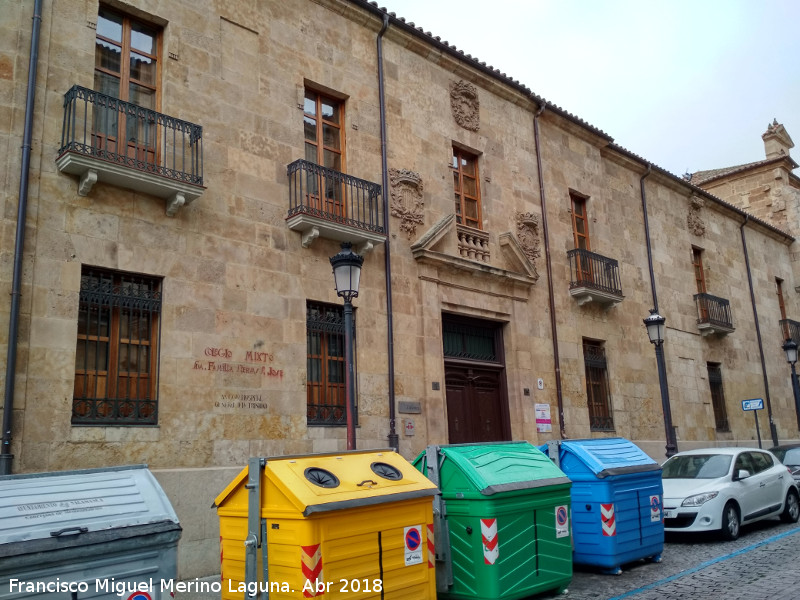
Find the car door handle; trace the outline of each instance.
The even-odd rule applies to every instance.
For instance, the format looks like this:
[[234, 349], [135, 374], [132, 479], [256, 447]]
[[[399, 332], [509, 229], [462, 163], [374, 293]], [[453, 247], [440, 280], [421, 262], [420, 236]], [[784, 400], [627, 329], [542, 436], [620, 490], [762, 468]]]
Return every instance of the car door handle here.
[[759, 486], [760, 487], [765, 487], [766, 485], [766, 483], [765, 482], [761, 482]]

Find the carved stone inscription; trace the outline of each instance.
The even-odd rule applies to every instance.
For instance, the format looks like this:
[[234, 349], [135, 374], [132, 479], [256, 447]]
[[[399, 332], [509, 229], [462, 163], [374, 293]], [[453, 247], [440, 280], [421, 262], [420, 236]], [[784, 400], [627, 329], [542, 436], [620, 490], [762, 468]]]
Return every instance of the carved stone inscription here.
[[468, 82], [462, 80], [450, 83], [451, 109], [455, 120], [460, 126], [471, 131], [478, 131], [480, 126], [479, 113], [479, 100], [476, 86]]
[[194, 361], [192, 370], [217, 373], [224, 376], [224, 383], [232, 388], [221, 393], [220, 399], [214, 402], [215, 408], [254, 409], [266, 409], [268, 405], [257, 391], [261, 388], [265, 378], [282, 380], [285, 372], [269, 364], [274, 361], [273, 353], [249, 350], [236, 354], [227, 347], [206, 347], [203, 353], [203, 357]]
[[391, 215], [401, 219], [400, 229], [406, 233], [409, 240], [416, 234], [416, 226], [424, 223], [424, 213], [423, 184], [418, 173], [404, 169], [389, 169], [391, 192]]

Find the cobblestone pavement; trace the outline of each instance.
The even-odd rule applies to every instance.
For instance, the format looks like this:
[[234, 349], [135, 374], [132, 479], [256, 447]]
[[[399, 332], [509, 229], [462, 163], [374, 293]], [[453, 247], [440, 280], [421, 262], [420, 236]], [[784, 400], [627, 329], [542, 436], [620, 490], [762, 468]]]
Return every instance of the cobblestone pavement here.
[[[800, 524], [784, 524], [775, 519], [744, 527], [740, 538], [734, 542], [723, 542], [712, 536], [667, 536], [661, 562], [656, 564], [642, 561], [624, 566], [622, 575], [607, 575], [577, 567], [568, 590], [565, 594], [539, 594], [529, 600], [800, 600]], [[221, 594], [175, 593], [175, 600], [219, 600]], [[219, 581], [218, 575], [207, 580]]]
[[795, 600], [800, 598], [800, 527], [796, 524], [787, 525], [772, 519], [743, 529], [742, 535], [736, 542], [723, 542], [708, 536], [667, 536], [662, 562], [657, 564], [640, 562], [624, 566], [622, 575], [605, 575], [582, 568], [576, 568], [569, 590], [563, 595], [544, 594], [534, 597], [538, 600], [551, 598], [565, 600], [698, 600]]

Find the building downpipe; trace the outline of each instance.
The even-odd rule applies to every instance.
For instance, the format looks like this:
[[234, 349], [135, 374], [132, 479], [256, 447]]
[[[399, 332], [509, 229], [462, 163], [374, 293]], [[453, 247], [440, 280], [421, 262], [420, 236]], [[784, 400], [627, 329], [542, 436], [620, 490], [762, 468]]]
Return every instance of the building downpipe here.
[[395, 384], [393, 338], [393, 321], [391, 271], [391, 259], [389, 229], [388, 171], [386, 117], [382, 39], [389, 25], [389, 15], [384, 13], [382, 27], [377, 37], [377, 51], [381, 147], [382, 175], [382, 195], [384, 215], [386, 227], [385, 256], [385, 270], [387, 321], [387, 352], [388, 374], [389, 428], [387, 439], [390, 447], [399, 452], [399, 438], [396, 429]]
[[[665, 442], [666, 458], [670, 457], [678, 451], [676, 435], [671, 416], [671, 407], [666, 366], [663, 345], [663, 341], [655, 344], [655, 350], [665, 433]], [[645, 180], [652, 172], [652, 165], [648, 162], [647, 169], [640, 179], [640, 192], [642, 204], [645, 238], [651, 287], [651, 293], [654, 307], [650, 315], [655, 315], [659, 313], [659, 307], [655, 281], [649, 225]]]
[[640, 193], [642, 204], [643, 216], [645, 232], [645, 237], [651, 288], [651, 294], [653, 303], [654, 311], [659, 313], [659, 306], [656, 288], [651, 245], [651, 241], [647, 208], [647, 203], [645, 187], [645, 179], [651, 175], [652, 169], [652, 165], [648, 164], [646, 172], [640, 177]]
[[9, 322], [8, 345], [2, 427], [2, 446], [0, 450], [0, 475], [12, 474], [12, 465], [13, 455], [11, 449], [17, 349], [18, 343], [22, 266], [28, 194], [28, 179], [29, 175], [35, 94], [35, 86], [38, 60], [42, 5], [42, 0], [35, 0], [32, 21], [29, 67], [20, 172], [18, 208]]
[[754, 292], [745, 233], [744, 229], [750, 219], [749, 215], [745, 215], [744, 221], [740, 227], [740, 232], [744, 255], [752, 307], [762, 370], [764, 385], [766, 406], [767, 408], [770, 431], [774, 447], [779, 445], [777, 430], [773, 418], [767, 373], [762, 340], [757, 309]]
[[557, 328], [555, 313], [555, 307], [548, 223], [540, 144], [539, 127], [538, 120], [546, 108], [543, 102], [534, 115], [534, 136], [537, 164], [537, 171], [542, 211], [542, 226], [545, 252], [551, 332], [554, 358], [554, 369], [560, 438], [567, 439], [564, 417], [563, 398]]

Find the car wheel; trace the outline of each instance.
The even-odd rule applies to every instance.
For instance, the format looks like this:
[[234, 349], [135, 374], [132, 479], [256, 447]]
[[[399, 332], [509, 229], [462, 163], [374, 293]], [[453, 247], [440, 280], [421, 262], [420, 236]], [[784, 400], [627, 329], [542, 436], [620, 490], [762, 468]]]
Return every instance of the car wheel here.
[[730, 502], [725, 505], [723, 510], [721, 532], [723, 539], [731, 541], [735, 540], [739, 537], [740, 529], [740, 525], [738, 509], [734, 503]]
[[783, 513], [781, 515], [781, 521], [788, 523], [796, 523], [800, 517], [800, 500], [797, 491], [793, 489], [790, 489], [787, 494]]

